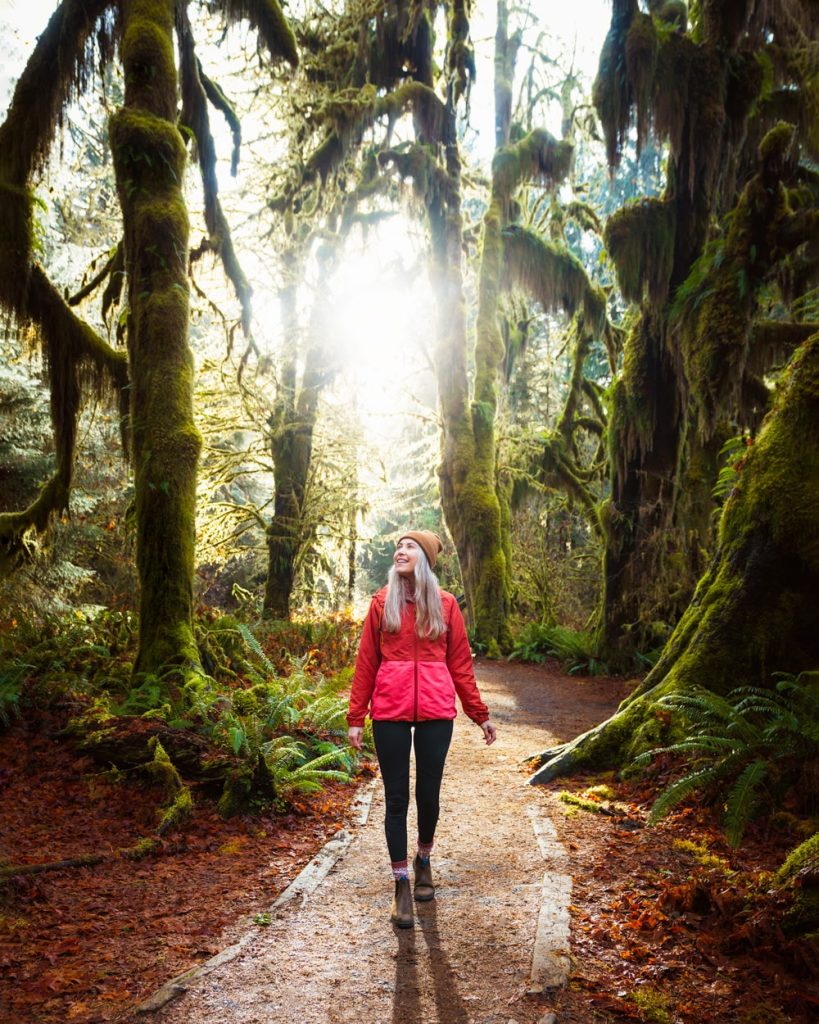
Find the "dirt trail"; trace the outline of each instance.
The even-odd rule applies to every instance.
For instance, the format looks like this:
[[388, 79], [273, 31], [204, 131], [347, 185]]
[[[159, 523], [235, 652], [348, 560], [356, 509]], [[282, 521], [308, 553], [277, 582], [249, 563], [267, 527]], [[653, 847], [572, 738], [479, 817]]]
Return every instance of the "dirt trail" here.
[[[155, 1024], [260, 1024], [274, 1021], [307, 1024], [378, 1024], [416, 1021], [431, 1024], [533, 1024], [543, 1016], [543, 1000], [527, 996], [545, 865], [531, 821], [546, 821], [542, 791], [524, 784], [520, 759], [603, 719], [615, 708], [622, 694], [614, 683], [572, 679], [537, 668], [481, 663], [477, 672], [481, 691], [499, 728], [499, 742], [487, 749], [476, 726], [459, 714], [442, 790], [442, 813], [432, 861], [438, 886], [436, 901], [416, 905], [416, 927], [398, 932], [388, 922], [392, 885], [383, 834], [383, 797], [378, 784], [367, 824], [358, 827], [347, 853], [310, 898], [293, 900], [235, 959], [190, 983], [188, 991], [158, 1012], [138, 1018]], [[570, 859], [562, 869], [571, 872]]]

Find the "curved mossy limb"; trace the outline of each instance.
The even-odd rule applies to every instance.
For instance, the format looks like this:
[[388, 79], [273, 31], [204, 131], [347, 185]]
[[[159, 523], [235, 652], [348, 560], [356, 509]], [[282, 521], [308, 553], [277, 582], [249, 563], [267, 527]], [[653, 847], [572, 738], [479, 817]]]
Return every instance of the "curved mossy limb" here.
[[667, 297], [673, 264], [675, 248], [676, 209], [671, 201], [652, 198], [645, 198], [629, 204], [612, 214], [605, 226], [604, 238], [607, 249], [615, 265], [618, 283], [623, 297], [632, 302], [641, 303], [645, 297], [654, 308], [660, 308]]
[[109, 132], [123, 221], [129, 308], [127, 340], [131, 373], [131, 429], [135, 482], [135, 510], [140, 591], [140, 643], [134, 671], [159, 674], [171, 666], [201, 670], [192, 621], [196, 472], [201, 441], [193, 420], [193, 361], [187, 339], [189, 314], [187, 269], [188, 221], [182, 188], [186, 149], [176, 124], [176, 73], [173, 48], [174, 4], [169, 0], [132, 0], [123, 10], [122, 56], [125, 76], [125, 105], [110, 119]]
[[34, 548], [29, 539], [31, 533], [43, 533], [47, 528], [52, 515], [65, 511], [68, 507], [69, 487], [63, 472], [57, 472], [45, 483], [36, 499], [26, 508], [18, 512], [0, 513], [0, 578], [11, 574], [21, 562], [33, 556]]
[[659, 696], [701, 685], [721, 695], [738, 686], [770, 687], [773, 672], [799, 673], [819, 665], [819, 518], [815, 513], [819, 503], [819, 336], [814, 334], [796, 353], [780, 385], [773, 409], [745, 460], [735, 489], [723, 509], [716, 552], [691, 602], [651, 672], [611, 719], [571, 742], [537, 757], [542, 766], [532, 781], [540, 781], [582, 767], [608, 768], [621, 765], [643, 745], [646, 732], [652, 730], [653, 706]]
[[177, 9], [176, 21], [180, 60], [180, 78], [182, 98], [181, 122], [194, 134], [203, 187], [209, 248], [221, 259], [226, 274], [232, 284], [242, 310], [242, 326], [245, 337], [249, 337], [251, 330], [251, 301], [252, 289], [244, 272], [233, 244], [232, 235], [220, 201], [216, 171], [216, 147], [211, 133], [207, 100], [212, 97], [227, 114], [230, 124], [232, 119], [234, 141], [233, 174], [238, 160], [238, 140], [240, 136], [240, 126], [235, 114], [220, 90], [202, 74], [195, 52], [195, 44], [186, 6], [180, 5]]
[[247, 19], [252, 27], [258, 30], [259, 36], [273, 57], [282, 57], [295, 68], [298, 64], [299, 58], [295, 36], [277, 0], [221, 0], [220, 5], [230, 21]]
[[32, 256], [35, 199], [29, 181], [50, 152], [60, 115], [73, 94], [82, 91], [91, 76], [88, 70], [94, 55], [88, 44], [94, 29], [102, 65], [112, 57], [111, 22], [98, 22], [108, 4], [65, 0], [51, 17], [18, 81], [6, 119], [0, 128], [0, 304], [21, 323], [36, 325], [48, 374], [57, 461], [56, 473], [44, 485], [38, 498], [26, 509], [0, 518], [1, 573], [9, 571], [29, 552], [28, 534], [45, 530], [52, 513], [66, 510], [71, 484], [77, 418], [83, 394], [90, 389], [97, 396], [119, 390], [121, 399], [127, 384], [126, 360], [76, 316]]
[[571, 169], [574, 152], [572, 143], [566, 140], [556, 140], [546, 129], [535, 129], [516, 143], [504, 146], [495, 153], [492, 164], [493, 189], [499, 200], [506, 201], [520, 185], [527, 181], [538, 182], [548, 187], [554, 187], [567, 177]]

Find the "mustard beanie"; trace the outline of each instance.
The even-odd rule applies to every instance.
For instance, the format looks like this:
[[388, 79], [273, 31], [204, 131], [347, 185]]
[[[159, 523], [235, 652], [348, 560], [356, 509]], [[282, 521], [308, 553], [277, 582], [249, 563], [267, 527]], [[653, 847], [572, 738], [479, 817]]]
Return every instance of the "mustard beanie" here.
[[443, 545], [441, 539], [433, 532], [425, 530], [418, 531], [409, 531], [403, 534], [399, 539], [399, 541], [406, 538], [411, 539], [416, 542], [423, 551], [429, 563], [430, 568], [434, 568], [438, 555], [443, 549]]

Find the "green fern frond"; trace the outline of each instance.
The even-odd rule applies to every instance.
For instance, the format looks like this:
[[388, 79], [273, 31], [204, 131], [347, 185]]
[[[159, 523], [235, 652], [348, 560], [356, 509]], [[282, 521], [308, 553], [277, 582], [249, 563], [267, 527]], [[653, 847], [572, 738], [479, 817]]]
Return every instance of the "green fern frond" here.
[[720, 774], [713, 765], [689, 774], [678, 780], [662, 792], [655, 801], [648, 816], [648, 824], [655, 824], [678, 804], [698, 790], [705, 789], [718, 780]]
[[726, 836], [730, 845], [735, 848], [739, 846], [745, 829], [758, 806], [757, 793], [758, 788], [768, 772], [768, 766], [764, 760], [756, 760], [749, 764], [740, 775], [728, 798], [725, 817], [725, 826]]
[[5, 728], [9, 726], [12, 720], [18, 717], [20, 713], [20, 701], [22, 682], [25, 674], [31, 666], [23, 665], [14, 667], [8, 672], [4, 671], [0, 678], [0, 726]]
[[276, 672], [275, 667], [266, 654], [260, 644], [258, 640], [244, 623], [239, 623], [237, 627], [245, 642], [248, 647], [257, 657], [261, 662], [269, 676], [276, 677]]
[[346, 702], [333, 695], [326, 695], [316, 699], [305, 707], [301, 713], [301, 721], [319, 732], [326, 731], [346, 731]]

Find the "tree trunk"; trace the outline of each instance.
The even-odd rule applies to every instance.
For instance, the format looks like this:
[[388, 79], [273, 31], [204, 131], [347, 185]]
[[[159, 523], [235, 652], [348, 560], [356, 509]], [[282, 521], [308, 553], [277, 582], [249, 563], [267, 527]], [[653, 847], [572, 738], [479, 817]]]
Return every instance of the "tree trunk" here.
[[[435, 362], [443, 427], [439, 476], [442, 507], [460, 559], [468, 607], [468, 617], [475, 630], [475, 638], [495, 654], [508, 641], [508, 600], [507, 569], [501, 534], [502, 516], [495, 484], [494, 387], [492, 380], [491, 354], [483, 346], [482, 390], [469, 405], [466, 367], [467, 333], [461, 261], [462, 229], [460, 202], [460, 162], [454, 130], [454, 110], [450, 110], [450, 132], [446, 147], [448, 194], [445, 204], [428, 204], [432, 241], [432, 280], [437, 302]], [[498, 363], [502, 357], [502, 341], [500, 353], [494, 352]], [[499, 240], [499, 230], [489, 239]]]
[[654, 704], [661, 695], [703, 685], [722, 695], [740, 685], [771, 687], [771, 673], [813, 670], [819, 662], [819, 516], [819, 332], [797, 351], [779, 389], [777, 402], [745, 460], [737, 484], [723, 511], [716, 553], [654, 670], [610, 719], [567, 744], [535, 756], [532, 763], [540, 766], [529, 781], [542, 782], [580, 767], [602, 769], [617, 766], [660, 741], [661, 722], [654, 713]]
[[177, 126], [177, 86], [173, 44], [174, 0], [124, 0], [121, 6], [125, 104], [110, 120], [110, 134], [118, 191], [123, 214], [129, 309], [127, 337], [131, 376], [131, 432], [134, 467], [138, 573], [140, 581], [140, 642], [134, 671], [158, 673], [172, 665], [198, 669], [200, 665], [192, 623], [196, 473], [201, 441], [193, 420], [193, 359], [188, 345], [189, 289], [187, 276], [188, 220], [182, 189], [186, 150]]
[[285, 331], [290, 346], [275, 409], [271, 417], [271, 450], [274, 464], [275, 490], [274, 516], [268, 529], [268, 569], [263, 608], [265, 617], [289, 619], [291, 611], [291, 600], [300, 557], [315, 538], [315, 523], [311, 521], [305, 503], [313, 449], [313, 441], [321, 392], [335, 374], [335, 366], [324, 342], [328, 328], [326, 320], [328, 278], [336, 246], [329, 241], [317, 254], [321, 271], [314, 301], [301, 385], [297, 384], [298, 330], [295, 289], [287, 288], [282, 297]]
[[[678, 339], [669, 322], [674, 296], [705, 247], [710, 219], [722, 200], [730, 208], [735, 200], [730, 171], [745, 140], [746, 123], [756, 91], [758, 70], [737, 49], [737, 41], [724, 26], [710, 21], [697, 44], [682, 32], [662, 37], [652, 19], [640, 12], [636, 3], [615, 4], [595, 86], [595, 102], [607, 135], [610, 162], [614, 167], [629, 129], [631, 108], [636, 108], [638, 150], [650, 123], [671, 142], [664, 196], [628, 205], [609, 219], [605, 235], [624, 297], [640, 305], [640, 315], [626, 342], [622, 377], [615, 388], [610, 426], [612, 493], [606, 515], [611, 527], [604, 559], [605, 583], [602, 621], [602, 655], [613, 668], [626, 668], [636, 651], [654, 649], [684, 609], [697, 581], [703, 552], [712, 548], [709, 508], [700, 516], [678, 499], [694, 432], [691, 396]], [[699, 489], [707, 494], [713, 479]], [[713, 436], [703, 436], [706, 448]]]

